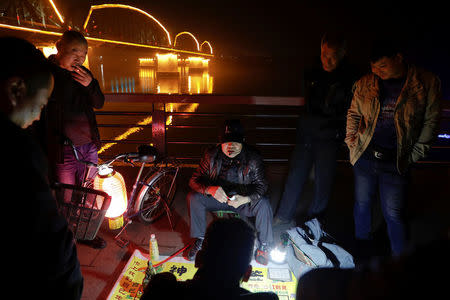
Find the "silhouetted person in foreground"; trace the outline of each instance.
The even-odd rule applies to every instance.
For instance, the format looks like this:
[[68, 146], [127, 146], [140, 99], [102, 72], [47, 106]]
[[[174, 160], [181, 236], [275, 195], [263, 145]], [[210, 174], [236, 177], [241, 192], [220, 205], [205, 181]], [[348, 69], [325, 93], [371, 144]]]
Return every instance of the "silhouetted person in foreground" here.
[[198, 269], [193, 279], [182, 282], [177, 282], [175, 276], [171, 273], [161, 273], [154, 276], [150, 281], [141, 299], [145, 300], [152, 299], [278, 299], [277, 295], [271, 292], [263, 293], [252, 293], [240, 287], [240, 282], [248, 280], [252, 271], [251, 263], [255, 237], [255, 232], [246, 222], [238, 218], [217, 219], [208, 226], [202, 246], [196, 256], [195, 265]]
[[47, 162], [40, 146], [25, 129], [40, 118], [42, 108], [46, 105], [53, 88], [53, 79], [49, 65], [43, 54], [27, 41], [11, 37], [0, 37], [0, 56], [3, 60], [0, 76], [0, 127], [2, 143], [0, 150], [0, 158], [4, 175], [1, 181], [2, 222], [4, 226], [2, 232], [3, 241], [5, 246], [3, 260], [9, 262], [8, 267], [3, 270], [5, 275], [3, 282], [2, 299], [81, 299], [83, 280], [72, 233], [68, 228], [67, 222], [57, 211], [56, 201], [51, 192], [47, 178]]
[[306, 273], [299, 279], [296, 299], [307, 300], [368, 300], [383, 299], [387, 300], [408, 299], [440, 299], [448, 293], [448, 277], [445, 272], [450, 266], [450, 260], [448, 254], [450, 250], [450, 240], [446, 237], [417, 246], [412, 252], [406, 252], [398, 257], [392, 257], [381, 260], [373, 260], [369, 263], [360, 265], [355, 269], [343, 269], [321, 268], [314, 269]]

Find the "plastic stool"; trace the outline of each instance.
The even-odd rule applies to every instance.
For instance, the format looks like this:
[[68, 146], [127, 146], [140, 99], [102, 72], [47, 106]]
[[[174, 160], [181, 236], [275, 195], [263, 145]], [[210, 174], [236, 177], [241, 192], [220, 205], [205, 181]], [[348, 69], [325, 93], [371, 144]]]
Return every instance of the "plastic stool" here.
[[238, 217], [240, 217], [238, 213], [234, 211], [228, 210], [220, 210], [216, 211], [212, 211], [213, 215], [217, 216], [219, 218], [223, 218], [227, 216], [234, 217], [240, 218]]

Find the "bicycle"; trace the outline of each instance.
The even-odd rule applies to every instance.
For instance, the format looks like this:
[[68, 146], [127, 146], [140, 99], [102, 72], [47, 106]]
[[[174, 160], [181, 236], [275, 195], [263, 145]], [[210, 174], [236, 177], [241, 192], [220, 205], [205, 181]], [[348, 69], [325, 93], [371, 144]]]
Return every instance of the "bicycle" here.
[[[135, 163], [141, 163], [140, 167], [133, 186], [128, 196], [127, 207], [123, 216], [126, 223], [121, 230], [115, 237], [116, 242], [123, 247], [127, 245], [128, 241], [118, 238], [129, 224], [132, 223], [132, 219], [137, 216], [142, 223], [150, 224], [156, 221], [166, 213], [172, 230], [173, 228], [170, 208], [174, 200], [177, 186], [176, 181], [180, 167], [179, 163], [175, 159], [160, 156], [157, 150], [153, 146], [145, 145], [140, 145], [137, 152], [133, 152], [118, 154], [109, 161], [99, 164], [95, 164], [91, 162], [82, 160], [79, 157], [76, 148], [70, 140], [68, 143], [72, 148], [76, 160], [86, 165], [86, 167], [81, 186], [87, 188], [94, 188], [94, 182], [99, 170], [109, 169], [111, 172], [114, 171], [113, 163], [120, 160], [135, 167]], [[142, 175], [147, 164], [153, 164], [144, 177]]]

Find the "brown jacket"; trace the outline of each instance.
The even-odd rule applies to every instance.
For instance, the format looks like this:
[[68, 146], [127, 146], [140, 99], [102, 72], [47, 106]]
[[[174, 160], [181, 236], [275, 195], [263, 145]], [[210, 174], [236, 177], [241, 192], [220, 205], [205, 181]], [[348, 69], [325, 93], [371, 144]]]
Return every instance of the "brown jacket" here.
[[[441, 98], [441, 84], [439, 78], [432, 73], [409, 64], [405, 83], [397, 100], [394, 115], [394, 120], [397, 136], [397, 168], [400, 173], [404, 173], [410, 164], [424, 157], [430, 148], [432, 142], [435, 137], [439, 119]], [[350, 151], [350, 163], [354, 165], [369, 145], [373, 135], [380, 110], [379, 91], [379, 83], [376, 75], [371, 73], [364, 76], [355, 83], [353, 99], [347, 114], [346, 136], [345, 141]]]

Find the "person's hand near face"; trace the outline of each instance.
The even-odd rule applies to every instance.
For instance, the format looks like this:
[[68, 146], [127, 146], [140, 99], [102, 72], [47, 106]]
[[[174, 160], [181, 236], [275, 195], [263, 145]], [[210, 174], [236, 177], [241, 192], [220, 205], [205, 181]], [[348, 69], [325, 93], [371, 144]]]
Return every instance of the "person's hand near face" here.
[[72, 72], [72, 76], [74, 80], [75, 80], [81, 84], [86, 87], [92, 82], [92, 77], [89, 72], [85, 71], [84, 69], [79, 66], [76, 66], [72, 69], [74, 69], [74, 72]]
[[85, 62], [88, 50], [87, 44], [80, 42], [75, 41], [70, 43], [57, 45], [58, 49], [58, 53], [56, 57], [59, 66], [71, 72], [74, 80], [75, 80], [84, 86], [88, 86], [92, 81], [92, 77], [89, 72], [86, 71], [80, 66]]

